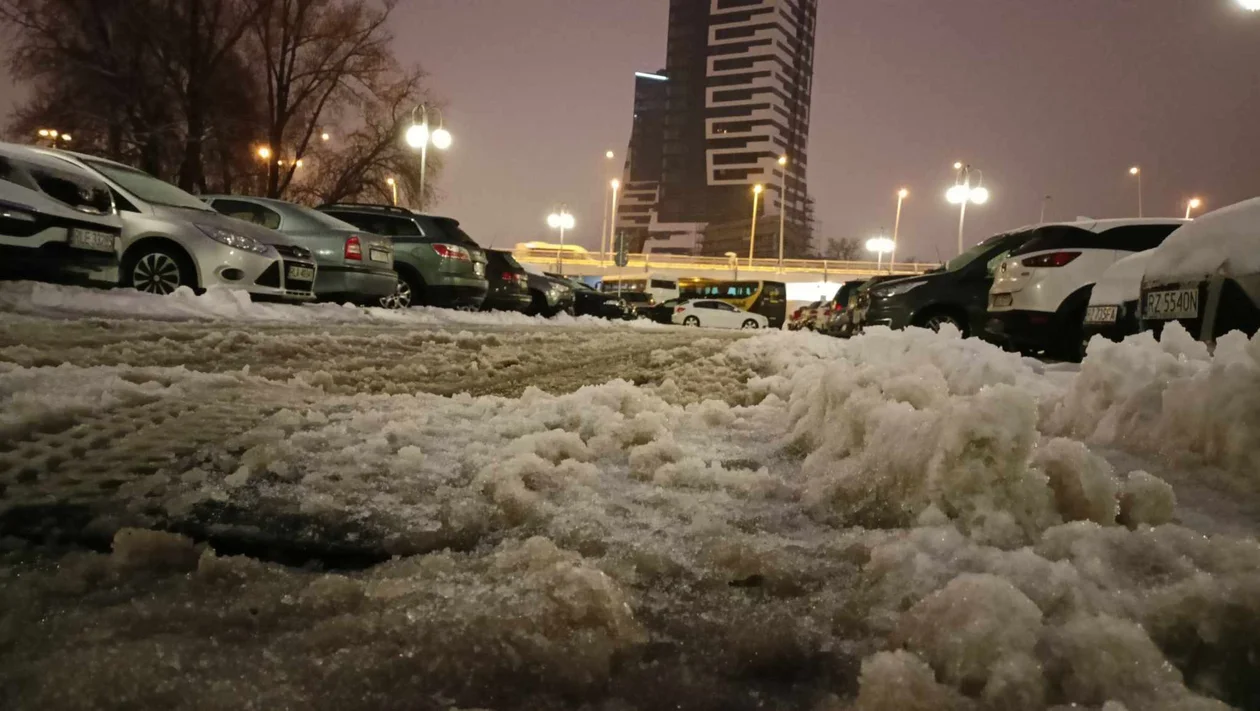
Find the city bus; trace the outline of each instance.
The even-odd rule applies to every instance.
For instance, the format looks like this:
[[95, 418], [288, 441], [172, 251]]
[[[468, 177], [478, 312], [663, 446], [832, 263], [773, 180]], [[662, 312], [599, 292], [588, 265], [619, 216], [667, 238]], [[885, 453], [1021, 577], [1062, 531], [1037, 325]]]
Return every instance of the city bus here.
[[787, 312], [787, 302], [786, 285], [782, 282], [755, 280], [728, 280], [697, 278], [685, 278], [678, 281], [679, 294], [683, 298], [702, 298], [719, 300], [750, 312], [762, 315], [768, 319], [770, 328], [781, 328], [786, 320]]
[[678, 298], [680, 294], [678, 281], [671, 277], [667, 277], [650, 274], [635, 274], [622, 276], [606, 276], [602, 278], [601, 291], [608, 293], [616, 293], [647, 294], [651, 296], [654, 303], [661, 303], [665, 301]]

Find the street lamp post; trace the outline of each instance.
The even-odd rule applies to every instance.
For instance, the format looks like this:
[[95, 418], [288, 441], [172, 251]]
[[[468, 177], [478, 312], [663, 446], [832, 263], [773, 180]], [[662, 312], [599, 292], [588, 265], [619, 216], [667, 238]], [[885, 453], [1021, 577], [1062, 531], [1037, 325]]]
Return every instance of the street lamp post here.
[[[966, 207], [969, 202], [978, 205], [986, 204], [990, 195], [988, 190], [982, 186], [983, 178], [982, 172], [958, 161], [954, 166], [957, 172], [956, 184], [947, 191], [946, 196], [948, 203], [960, 205], [960, 214], [958, 234], [958, 253], [962, 254], [964, 250], [964, 236]], [[977, 186], [973, 187], [971, 183], [972, 172], [979, 174]]]
[[1139, 218], [1143, 217], [1143, 200], [1142, 177], [1142, 172], [1139, 166], [1130, 167], [1129, 173], [1137, 178], [1138, 194], [1138, 216]]
[[733, 280], [738, 282], [738, 255], [734, 252], [726, 252], [725, 255], [733, 271]]
[[[609, 230], [608, 211], [609, 193], [603, 190], [604, 201], [603, 208], [603, 224], [601, 228], [601, 240], [600, 257], [601, 265], [605, 263], [608, 249], [611, 247], [611, 241], [612, 234]], [[610, 161], [614, 160], [615, 154], [611, 149], [605, 152], [605, 160]], [[615, 217], [614, 222], [613, 230], [615, 230]]]
[[1201, 207], [1202, 205], [1202, 199], [1195, 197], [1188, 200], [1185, 216], [1185, 219], [1190, 219], [1192, 211]]
[[[431, 132], [428, 114], [430, 108], [425, 104], [421, 104], [412, 110], [412, 125], [406, 130], [405, 139], [409, 146], [421, 150], [421, 166], [419, 207], [423, 210], [426, 200], [427, 154], [430, 143], [437, 149], [444, 151], [450, 147], [453, 141], [451, 134], [443, 126], [443, 118], [439, 109], [435, 106], [433, 110], [438, 112], [439, 127]], [[420, 112], [420, 122], [416, 122], [416, 111]]]
[[1052, 195], [1045, 195], [1042, 200], [1041, 205], [1041, 212], [1039, 222], [1039, 224], [1044, 224], [1045, 222], [1047, 208], [1048, 204], [1052, 201]]
[[765, 187], [761, 184], [756, 184], [753, 188], [754, 199], [753, 201], [748, 262], [749, 269], [751, 269], [754, 252], [757, 215], [759, 199]]
[[563, 258], [565, 243], [565, 234], [566, 230], [571, 230], [575, 224], [574, 216], [568, 212], [566, 207], [562, 205], [559, 211], [548, 216], [547, 223], [551, 229], [559, 229], [560, 249], [557, 255], [557, 272], [563, 276]]
[[909, 195], [908, 189], [902, 188], [897, 193], [898, 198], [892, 243], [892, 248], [890, 251], [890, 259], [889, 274], [893, 273], [894, 269], [896, 250], [899, 238], [899, 227], [904, 199]]
[[781, 171], [781, 178], [779, 195], [780, 199], [779, 249], [778, 252], [778, 272], [781, 274], [784, 270], [784, 251], [785, 229], [785, 221], [787, 205], [786, 188], [786, 178], [788, 159], [786, 155], [781, 155], [777, 161]]
[[390, 187], [392, 192], [392, 204], [397, 207], [398, 204], [398, 197], [397, 182], [394, 177], [389, 177], [386, 181]]

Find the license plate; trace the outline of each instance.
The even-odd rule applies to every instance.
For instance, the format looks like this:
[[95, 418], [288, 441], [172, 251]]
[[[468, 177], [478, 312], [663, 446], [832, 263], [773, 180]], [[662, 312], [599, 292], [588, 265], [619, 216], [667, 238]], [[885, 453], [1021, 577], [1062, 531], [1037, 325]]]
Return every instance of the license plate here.
[[110, 252], [114, 251], [114, 235], [106, 232], [73, 228], [69, 230], [69, 242], [70, 246], [82, 249], [87, 249]]
[[287, 278], [292, 280], [303, 281], [313, 281], [315, 277], [315, 270], [311, 268], [298, 266], [289, 266], [287, 270]]
[[474, 264], [474, 272], [476, 276], [484, 276], [485, 272], [485, 265], [478, 262]]
[[1146, 293], [1143, 316], [1145, 319], [1164, 320], [1190, 318], [1197, 318], [1199, 311], [1199, 291], [1197, 287], [1151, 292]]
[[1091, 306], [1087, 308], [1085, 319], [1085, 323], [1113, 323], [1117, 320], [1118, 314], [1118, 306]]
[[371, 261], [388, 262], [390, 258], [390, 254], [387, 250], [377, 249], [369, 249], [369, 257]]
[[996, 294], [991, 296], [991, 306], [996, 308], [1009, 307], [1013, 302], [1013, 296], [1010, 294]]

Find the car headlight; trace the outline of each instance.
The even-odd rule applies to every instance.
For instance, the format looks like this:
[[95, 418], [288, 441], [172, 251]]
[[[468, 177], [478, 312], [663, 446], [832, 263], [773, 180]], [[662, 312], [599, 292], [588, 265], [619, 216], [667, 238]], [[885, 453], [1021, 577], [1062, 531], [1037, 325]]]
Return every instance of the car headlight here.
[[918, 281], [895, 285], [881, 289], [876, 292], [876, 296], [880, 298], [886, 298], [907, 293], [912, 290], [927, 283], [923, 281]]
[[268, 247], [251, 237], [216, 226], [211, 225], [195, 224], [197, 228], [207, 236], [230, 247], [259, 254], [266, 254]]

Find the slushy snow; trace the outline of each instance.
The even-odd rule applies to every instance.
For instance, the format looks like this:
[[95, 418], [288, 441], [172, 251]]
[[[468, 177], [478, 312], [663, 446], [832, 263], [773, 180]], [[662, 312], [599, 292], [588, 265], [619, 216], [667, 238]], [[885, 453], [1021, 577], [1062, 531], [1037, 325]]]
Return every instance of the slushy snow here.
[[[378, 343], [402, 363], [419, 357], [468, 390], [511, 375], [558, 386], [447, 393], [404, 379], [402, 388], [357, 387], [375, 380], [336, 378], [294, 351], [290, 327], [246, 320], [208, 326], [199, 314], [160, 326], [101, 320], [109, 339], [69, 330], [69, 341], [50, 334], [44, 303], [0, 315], [0, 391], [7, 451], [1, 452], [0, 695], [11, 708], [589, 709], [595, 711], [678, 709], [1219, 711], [1260, 707], [1260, 549], [1255, 518], [1233, 521], [1241, 536], [1185, 526], [1220, 513], [1184, 508], [1205, 488], [1256, 505], [1260, 341], [1227, 336], [1211, 354], [1171, 323], [1162, 335], [1094, 346], [1078, 371], [1054, 369], [952, 333], [873, 331], [848, 341], [783, 331], [721, 340], [597, 326], [540, 337], [534, 325], [464, 324], [410, 341], [406, 324], [324, 323], [322, 361], [341, 363]], [[129, 361], [104, 361], [125, 333], [160, 333], [168, 341], [208, 339], [207, 327], [232, 347], [179, 368], [140, 346], [126, 345]], [[532, 350], [596, 363], [563, 383], [507, 362]], [[646, 365], [631, 379], [608, 377], [607, 363], [628, 370], [636, 359]], [[103, 541], [99, 552], [64, 547], [80, 540]], [[249, 367], [230, 358], [236, 347], [248, 347]]]

